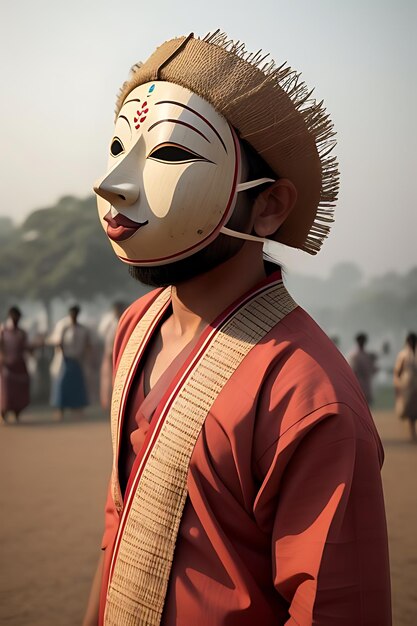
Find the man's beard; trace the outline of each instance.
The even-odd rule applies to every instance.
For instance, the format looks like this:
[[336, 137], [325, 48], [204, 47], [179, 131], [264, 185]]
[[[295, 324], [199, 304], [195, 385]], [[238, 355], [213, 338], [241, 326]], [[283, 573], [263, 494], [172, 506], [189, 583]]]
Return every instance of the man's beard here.
[[211, 270], [230, 259], [238, 253], [244, 244], [243, 240], [220, 234], [211, 244], [191, 256], [169, 264], [160, 266], [129, 266], [129, 272], [132, 277], [144, 284], [155, 287], [164, 287], [179, 284]]

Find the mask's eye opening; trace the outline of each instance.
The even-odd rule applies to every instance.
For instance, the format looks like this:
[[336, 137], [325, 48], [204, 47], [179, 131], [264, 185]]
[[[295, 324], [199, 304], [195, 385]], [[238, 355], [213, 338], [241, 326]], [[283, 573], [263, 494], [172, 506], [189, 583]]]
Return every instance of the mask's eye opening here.
[[117, 156], [123, 152], [124, 152], [124, 147], [121, 141], [118, 137], [114, 137], [112, 141], [110, 149], [112, 156]]
[[208, 161], [208, 159], [189, 149], [177, 144], [170, 143], [166, 143], [158, 146], [150, 152], [147, 158], [166, 163], [185, 163], [199, 161]]

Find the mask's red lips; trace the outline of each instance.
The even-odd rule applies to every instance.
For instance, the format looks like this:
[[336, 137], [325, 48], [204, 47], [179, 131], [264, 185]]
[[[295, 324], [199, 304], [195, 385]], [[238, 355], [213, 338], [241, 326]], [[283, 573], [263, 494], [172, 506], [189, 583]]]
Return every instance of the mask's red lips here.
[[107, 234], [110, 239], [117, 242], [126, 240], [130, 237], [140, 228], [148, 224], [148, 220], [141, 223], [133, 221], [119, 212], [114, 218], [111, 214], [110, 210], [104, 217], [104, 219], [107, 223]]

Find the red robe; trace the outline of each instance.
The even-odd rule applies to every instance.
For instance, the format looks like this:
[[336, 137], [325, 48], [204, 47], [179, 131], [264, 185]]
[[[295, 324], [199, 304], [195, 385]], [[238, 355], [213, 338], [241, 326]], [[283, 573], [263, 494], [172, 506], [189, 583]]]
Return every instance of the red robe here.
[[19, 413], [28, 406], [30, 399], [30, 379], [25, 360], [25, 353], [29, 350], [27, 335], [23, 329], [6, 326], [0, 326], [0, 409], [2, 413], [13, 412]]
[[[369, 410], [354, 376], [342, 355], [306, 312], [298, 307], [273, 328], [260, 343], [253, 347], [217, 397], [205, 421], [192, 456], [188, 474], [188, 497], [181, 521], [161, 625], [166, 626], [284, 626], [389, 626], [391, 622], [389, 569], [386, 526], [380, 471], [383, 460], [383, 449]], [[131, 332], [158, 292], [151, 292], [133, 304], [122, 317], [115, 342], [115, 369]], [[110, 494], [106, 506], [106, 527], [102, 546], [106, 550], [101, 609], [102, 614], [112, 551], [120, 518]], [[124, 429], [134, 422], [142, 399], [136, 388], [137, 403], [127, 402], [131, 414], [124, 417]], [[152, 416], [144, 411], [136, 421], [139, 428]]]

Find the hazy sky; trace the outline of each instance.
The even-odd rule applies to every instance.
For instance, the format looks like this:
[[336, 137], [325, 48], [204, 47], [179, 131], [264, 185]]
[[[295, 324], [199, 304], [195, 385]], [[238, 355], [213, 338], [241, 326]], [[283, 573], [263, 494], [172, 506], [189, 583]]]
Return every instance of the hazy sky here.
[[129, 0], [17, 0], [2, 4], [0, 42], [1, 73], [3, 92], [0, 107], [2, 149], [0, 215], [9, 215], [18, 222], [33, 209], [51, 205], [64, 194], [87, 196], [95, 179], [104, 172], [112, 130], [115, 96], [132, 63], [145, 59], [164, 40], [193, 31], [199, 36], [219, 27], [235, 39], [245, 41], [249, 50], [263, 48], [279, 63], [286, 60], [299, 71], [318, 99], [324, 99], [338, 132], [338, 154], [341, 173], [341, 190], [333, 231], [317, 258], [297, 252], [285, 256], [290, 266], [309, 273], [326, 274], [337, 261], [351, 260], [357, 262], [368, 276], [391, 270], [404, 271], [417, 263], [416, 143], [417, 59], [416, 33], [417, 3], [413, 0], [338, 0], [276, 0], [200, 2], [196, 0], [140, 2]]

